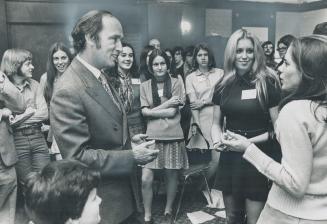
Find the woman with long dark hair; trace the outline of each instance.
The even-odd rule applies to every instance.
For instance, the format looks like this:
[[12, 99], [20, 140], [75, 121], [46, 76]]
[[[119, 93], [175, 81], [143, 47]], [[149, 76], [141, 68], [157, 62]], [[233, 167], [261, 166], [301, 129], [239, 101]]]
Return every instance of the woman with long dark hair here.
[[[214, 92], [215, 87], [218, 82], [222, 79], [223, 75], [223, 70], [216, 68], [215, 60], [212, 52], [206, 44], [200, 44], [195, 47], [194, 51], [193, 60], [194, 71], [186, 77], [186, 91], [190, 104], [191, 113], [192, 117], [190, 121], [190, 130], [189, 137], [197, 132], [197, 128], [200, 128], [203, 134], [204, 138], [208, 141], [210, 149], [213, 149], [213, 142], [211, 136], [211, 128], [213, 121], [213, 116], [214, 108], [212, 103], [212, 99]], [[208, 172], [208, 176], [212, 177], [215, 172], [217, 168], [219, 157], [219, 153], [213, 150], [212, 153], [212, 158], [210, 164], [210, 168]], [[199, 143], [201, 139], [198, 138], [194, 141]], [[203, 144], [202, 149], [207, 148], [207, 146]]]
[[147, 134], [149, 139], [155, 140], [155, 148], [159, 149], [158, 157], [153, 161], [145, 165], [142, 170], [142, 191], [145, 214], [145, 223], [153, 223], [151, 210], [153, 193], [152, 186], [154, 174], [154, 170], [162, 169], [165, 173], [167, 184], [166, 183], [167, 199], [164, 213], [167, 223], [171, 223], [172, 217], [172, 207], [176, 195], [178, 183], [178, 176], [179, 170], [188, 168], [188, 161], [185, 146], [183, 132], [180, 123], [180, 108], [184, 103], [185, 98], [182, 83], [176, 78], [171, 77], [168, 72], [169, 60], [166, 54], [162, 50], [154, 49], [150, 55], [149, 60], [149, 68], [152, 75], [151, 79], [141, 84], [141, 102], [142, 114], [147, 120]]
[[[47, 68], [47, 72], [42, 75], [40, 79], [40, 85], [43, 90], [43, 93], [49, 109], [50, 107], [50, 101], [58, 79], [64, 72], [70, 64], [73, 58], [73, 56], [70, 51], [63, 43], [59, 42], [55, 42], [50, 48], [48, 53]], [[57, 145], [53, 137], [52, 132], [49, 126], [48, 138], [47, 136], [47, 141], [51, 143], [50, 154], [52, 154], [56, 160], [61, 159], [61, 155]]]
[[280, 112], [276, 124], [276, 135], [282, 150], [282, 163], [276, 162], [264, 153], [261, 148], [245, 137], [234, 133], [228, 132], [221, 141], [230, 150], [243, 153], [242, 157], [256, 167], [260, 172], [274, 182], [270, 191], [266, 205], [261, 214], [257, 224], [293, 224], [297, 223], [320, 224], [327, 223], [326, 205], [327, 201], [327, 92], [326, 84], [327, 80], [327, 36], [313, 35], [294, 40], [288, 49], [284, 58], [284, 62], [279, 69], [282, 89], [284, 96], [280, 104]]
[[109, 73], [109, 80], [111, 84], [117, 92], [122, 102], [127, 115], [128, 123], [129, 127], [130, 137], [132, 137], [137, 134], [143, 133], [145, 131], [144, 122], [141, 112], [140, 105], [140, 87], [141, 81], [136, 61], [135, 54], [133, 47], [130, 44], [122, 42], [122, 50], [119, 54], [117, 60], [116, 66]]

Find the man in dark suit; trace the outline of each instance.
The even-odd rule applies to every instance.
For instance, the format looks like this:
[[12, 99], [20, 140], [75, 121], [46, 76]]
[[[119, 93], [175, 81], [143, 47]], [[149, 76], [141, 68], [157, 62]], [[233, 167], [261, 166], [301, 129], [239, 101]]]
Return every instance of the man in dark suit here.
[[15, 223], [16, 200], [17, 190], [17, 181], [15, 169], [14, 165], [17, 161], [17, 158], [15, 146], [11, 128], [9, 124], [9, 120], [13, 113], [20, 113], [24, 112], [26, 108], [23, 96], [19, 91], [9, 80], [7, 76], [0, 72], [0, 223], [11, 224]]
[[[73, 42], [77, 55], [60, 79], [53, 95], [50, 108], [50, 120], [58, 146], [64, 158], [72, 158], [77, 159], [95, 169], [100, 171], [102, 179], [98, 191], [100, 196], [103, 200], [101, 206], [102, 223], [134, 223], [130, 218], [140, 207], [135, 203], [139, 198], [136, 179], [136, 164], [144, 164], [154, 159], [157, 155], [158, 151], [149, 148], [155, 141], [144, 142], [135, 146], [132, 151], [128, 133], [126, 116], [121, 103], [114, 90], [110, 86], [105, 75], [101, 70], [106, 67], [113, 67], [122, 48], [121, 41], [123, 34], [122, 27], [119, 20], [106, 11], [90, 11], [81, 17], [76, 24], [72, 32]], [[145, 135], [132, 138], [139, 143]]]

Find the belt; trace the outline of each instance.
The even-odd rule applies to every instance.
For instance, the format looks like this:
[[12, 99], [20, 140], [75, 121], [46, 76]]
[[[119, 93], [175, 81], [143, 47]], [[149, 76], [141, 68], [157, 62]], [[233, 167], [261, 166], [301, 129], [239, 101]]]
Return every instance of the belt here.
[[229, 129], [228, 127], [228, 131], [229, 130], [236, 133], [246, 137], [250, 136], [252, 137], [257, 135], [262, 134], [268, 131], [266, 128], [259, 129], [249, 130], [233, 129]]
[[39, 125], [33, 125], [29, 126], [19, 127], [15, 128], [13, 131], [15, 134], [18, 133], [25, 135], [33, 135], [33, 134], [41, 132], [41, 125], [37, 124]]

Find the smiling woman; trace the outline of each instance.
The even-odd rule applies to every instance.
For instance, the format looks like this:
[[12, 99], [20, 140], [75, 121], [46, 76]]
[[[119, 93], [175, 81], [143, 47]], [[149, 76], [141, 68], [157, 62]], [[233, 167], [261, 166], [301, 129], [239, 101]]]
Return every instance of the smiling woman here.
[[[223, 131], [220, 122], [224, 116], [226, 128], [251, 139], [252, 142], [260, 146], [266, 154], [273, 156], [274, 152], [269, 140], [268, 130], [271, 125], [270, 122], [274, 123], [278, 113], [278, 104], [280, 100], [280, 89], [276, 74], [270, 68], [266, 67], [264, 53], [258, 38], [243, 28], [234, 32], [229, 39], [225, 51], [224, 77], [221, 82], [217, 85], [217, 90], [213, 98], [214, 107], [214, 111], [212, 131], [212, 136], [215, 148], [220, 149]], [[242, 159], [242, 153], [231, 153], [223, 151], [220, 156], [218, 172], [217, 188], [222, 191], [225, 204], [228, 223], [242, 223], [246, 215], [248, 224], [255, 224], [266, 201], [269, 189], [268, 180], [265, 176], [261, 174], [249, 163]]]
[[[47, 71], [41, 76], [40, 83], [41, 89], [49, 108], [50, 108], [50, 101], [58, 79], [65, 71], [70, 64], [73, 58], [73, 56], [68, 48], [64, 44], [60, 42], [55, 42], [50, 48], [48, 54], [47, 67]], [[43, 125], [43, 129], [44, 131], [48, 130], [47, 142], [51, 143], [50, 152], [55, 158], [56, 160], [61, 159], [60, 152], [56, 143], [53, 137], [51, 128], [47, 125]]]
[[167, 184], [167, 199], [164, 214], [166, 219], [164, 223], [171, 223], [173, 212], [173, 204], [177, 191], [179, 170], [188, 168], [188, 160], [185, 148], [183, 132], [180, 123], [181, 116], [180, 111], [181, 107], [184, 103], [185, 96], [182, 83], [179, 79], [171, 77], [168, 72], [169, 60], [165, 52], [161, 50], [154, 49], [149, 57], [149, 69], [152, 75], [152, 79], [146, 81], [141, 84], [141, 106], [143, 116], [147, 118], [147, 134], [150, 139], [155, 139], [155, 148], [159, 149], [158, 157], [153, 161], [145, 165], [142, 170], [142, 192], [144, 208], [144, 219], [146, 224], [153, 224], [151, 205], [152, 203], [153, 191], [152, 186], [154, 174], [154, 170], [162, 169], [165, 172]]
[[250, 140], [238, 134], [228, 133], [229, 139], [222, 142], [233, 151], [244, 153], [242, 157], [273, 182], [266, 204], [261, 214], [257, 224], [296, 224], [300, 223], [317, 224], [327, 223], [326, 207], [327, 199], [327, 162], [326, 150], [327, 140], [327, 111], [326, 107], [327, 91], [326, 87], [327, 77], [326, 73], [327, 67], [327, 40], [325, 36], [313, 35], [294, 40], [287, 51], [284, 64], [280, 68], [281, 75], [283, 80], [282, 89], [287, 92], [280, 104], [280, 111], [276, 124], [276, 135], [282, 150], [282, 163], [275, 161], [266, 154], [262, 152], [262, 148], [252, 144]]
[[137, 134], [144, 133], [145, 129], [145, 126], [143, 118], [141, 114], [140, 105], [140, 87], [141, 81], [135, 56], [134, 48], [130, 44], [123, 42], [122, 45], [122, 50], [119, 54], [117, 58], [117, 62], [114, 68], [104, 71], [109, 74], [109, 81], [115, 89], [119, 95], [121, 101], [127, 114], [127, 116], [129, 127], [129, 132], [131, 137]]

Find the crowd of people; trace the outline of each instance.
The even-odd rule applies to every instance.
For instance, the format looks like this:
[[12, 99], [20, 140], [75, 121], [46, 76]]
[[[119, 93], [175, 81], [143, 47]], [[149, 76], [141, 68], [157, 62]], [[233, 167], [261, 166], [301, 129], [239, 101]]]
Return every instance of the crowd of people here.
[[162, 170], [166, 184], [165, 223], [173, 223], [174, 201], [177, 193], [180, 171], [187, 169], [193, 164], [188, 158], [187, 144], [191, 138], [197, 149], [205, 149], [210, 155], [208, 178], [212, 180], [212, 187], [222, 191], [228, 224], [306, 223], [315, 224], [326, 223], [327, 185], [327, 72], [327, 50], [326, 23], [317, 25], [313, 35], [297, 38], [291, 35], [285, 35], [276, 43], [280, 59], [275, 59], [275, 48], [271, 40], [261, 43], [257, 37], [245, 29], [236, 30], [229, 38], [225, 51], [223, 68], [217, 68], [212, 50], [204, 43], [186, 47], [176, 46], [172, 49], [161, 49], [160, 39], [151, 39], [142, 51], [137, 65], [137, 56], [131, 44], [122, 42], [123, 30], [120, 21], [109, 12], [93, 10], [82, 16], [76, 23], [72, 33], [74, 53], [61, 42], [54, 43], [49, 49], [46, 70], [39, 82], [33, 79], [33, 55], [26, 49], [8, 49], [2, 57], [0, 79], [0, 223], [15, 224], [16, 207], [23, 206], [30, 222], [37, 224], [71, 224], [75, 223], [92, 224], [102, 223], [115, 224], [156, 223], [152, 215], [153, 187], [156, 170]]

